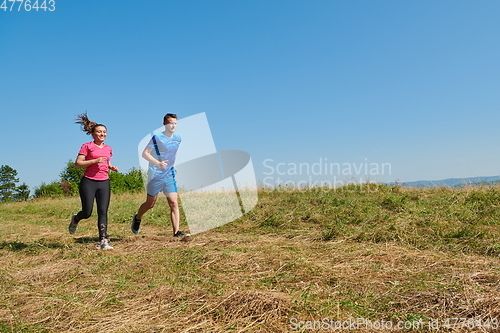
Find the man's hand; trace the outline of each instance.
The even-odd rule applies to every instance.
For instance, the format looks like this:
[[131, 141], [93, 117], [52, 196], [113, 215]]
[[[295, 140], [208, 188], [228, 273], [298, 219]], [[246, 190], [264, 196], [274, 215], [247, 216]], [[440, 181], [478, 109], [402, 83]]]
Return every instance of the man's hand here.
[[160, 162], [156, 165], [162, 169], [165, 169], [168, 165], [168, 160], [164, 160], [166, 161], [158, 161]]

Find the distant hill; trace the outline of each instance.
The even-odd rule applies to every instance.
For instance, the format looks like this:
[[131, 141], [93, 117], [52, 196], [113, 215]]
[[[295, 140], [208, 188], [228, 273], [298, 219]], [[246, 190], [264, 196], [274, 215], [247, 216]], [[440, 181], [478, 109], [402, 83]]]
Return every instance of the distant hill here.
[[[458, 187], [474, 185], [494, 185], [500, 183], [500, 176], [491, 176], [487, 177], [481, 177], [459, 178], [452, 178], [441, 180], [425, 180], [409, 182], [404, 182], [398, 183], [403, 186], [420, 187], [443, 187], [441, 186], [450, 187]], [[391, 185], [395, 184], [393, 181]]]

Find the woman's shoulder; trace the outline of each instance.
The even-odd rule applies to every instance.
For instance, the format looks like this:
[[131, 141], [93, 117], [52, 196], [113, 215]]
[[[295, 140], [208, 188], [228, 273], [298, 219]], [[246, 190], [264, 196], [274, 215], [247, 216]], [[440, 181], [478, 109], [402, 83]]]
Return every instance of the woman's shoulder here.
[[92, 147], [91, 143], [93, 142], [87, 142], [82, 144], [78, 153], [80, 155], [88, 155], [91, 151], [92, 153]]
[[92, 142], [87, 142], [82, 144], [81, 147], [81, 149], [90, 149], [92, 147], [92, 143], [94, 142], [90, 141]]
[[82, 144], [81, 149], [85, 149], [89, 151], [100, 150], [104, 149], [112, 151], [112, 147], [106, 144], [103, 144], [103, 147], [99, 148], [98, 145], [97, 147], [93, 141], [92, 141]]
[[107, 150], [108, 152], [112, 154], [112, 150], [113, 151], [111, 146], [110, 146], [106, 144], [105, 143], [103, 148]]

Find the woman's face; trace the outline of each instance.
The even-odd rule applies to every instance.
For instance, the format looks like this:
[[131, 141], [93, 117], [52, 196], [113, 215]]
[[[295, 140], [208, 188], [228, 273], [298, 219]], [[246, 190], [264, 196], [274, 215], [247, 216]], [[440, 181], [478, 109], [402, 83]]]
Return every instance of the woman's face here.
[[103, 142], [106, 139], [107, 133], [106, 127], [102, 126], [96, 126], [93, 131], [92, 134], [93, 137], [95, 141]]

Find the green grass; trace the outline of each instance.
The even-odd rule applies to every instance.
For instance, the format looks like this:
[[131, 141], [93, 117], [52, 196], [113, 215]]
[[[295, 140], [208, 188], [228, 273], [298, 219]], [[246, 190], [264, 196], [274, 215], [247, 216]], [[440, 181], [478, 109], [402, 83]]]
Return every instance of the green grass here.
[[[500, 319], [499, 219], [500, 191], [499, 187], [414, 189], [382, 186], [364, 187], [351, 186], [334, 190], [318, 189], [299, 191], [261, 190], [256, 208], [234, 222], [195, 236], [192, 242], [173, 240], [165, 200], [159, 200], [156, 207], [145, 216], [140, 235], [132, 235], [129, 229], [129, 219], [143, 200], [143, 195], [124, 194], [112, 196], [109, 231], [115, 250], [102, 252], [94, 248], [97, 239], [96, 216], [81, 222], [77, 235], [66, 234], [69, 217], [79, 210], [79, 198], [50, 199], [0, 204], [0, 332], [269, 332], [312, 331], [291, 329], [291, 320], [316, 321], [325, 318], [341, 321], [356, 319], [417, 322], [451, 318], [467, 318], [479, 321]], [[427, 331], [419, 326], [411, 331]]]

